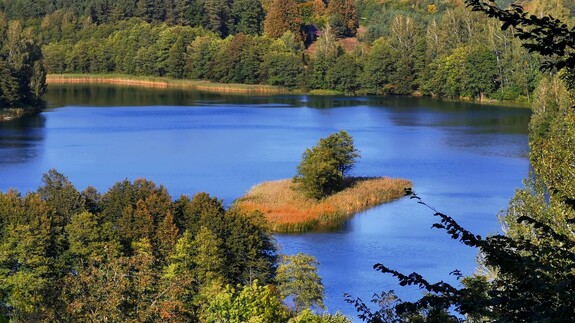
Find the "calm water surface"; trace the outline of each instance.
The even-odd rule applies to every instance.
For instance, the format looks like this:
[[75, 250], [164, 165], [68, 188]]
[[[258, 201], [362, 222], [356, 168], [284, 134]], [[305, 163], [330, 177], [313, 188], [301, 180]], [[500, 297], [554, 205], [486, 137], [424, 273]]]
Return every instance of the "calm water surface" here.
[[[79, 190], [91, 185], [104, 192], [116, 181], [144, 177], [166, 186], [174, 197], [203, 191], [222, 198], [227, 205], [260, 181], [292, 177], [303, 150], [329, 134], [345, 128], [353, 137], [363, 156], [353, 171], [353, 175], [403, 177], [413, 181], [415, 190], [427, 203], [448, 214], [476, 233], [484, 235], [500, 231], [496, 215], [506, 204], [528, 172], [527, 137], [528, 110], [435, 101], [422, 98], [349, 98], [304, 96], [238, 97], [196, 93], [176, 90], [160, 90], [99, 86], [51, 87], [46, 99], [51, 108], [41, 115], [0, 124], [0, 191], [15, 188], [23, 192], [39, 187], [41, 174], [53, 167], [68, 176]], [[331, 313], [340, 310], [354, 318], [355, 310], [342, 299], [344, 291], [368, 301], [373, 293], [393, 289], [404, 299], [412, 299], [422, 294], [419, 290], [399, 287], [393, 278], [374, 271], [371, 266], [379, 261], [406, 274], [416, 270], [430, 280], [454, 280], [447, 274], [457, 268], [470, 275], [475, 268], [475, 252], [450, 240], [443, 232], [430, 228], [435, 221], [431, 211], [409, 199], [405, 198], [357, 215], [336, 232], [275, 236], [281, 251], [288, 254], [303, 252], [317, 256], [326, 292], [326, 304]]]

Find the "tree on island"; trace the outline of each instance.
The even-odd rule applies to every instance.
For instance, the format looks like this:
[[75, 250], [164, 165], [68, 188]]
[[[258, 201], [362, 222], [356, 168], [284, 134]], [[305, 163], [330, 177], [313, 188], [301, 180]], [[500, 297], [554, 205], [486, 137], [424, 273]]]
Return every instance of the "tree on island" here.
[[316, 199], [321, 199], [342, 189], [345, 175], [352, 169], [355, 164], [357, 158], [360, 157], [359, 151], [354, 147], [353, 139], [345, 130], [340, 131], [320, 140], [316, 146], [306, 149], [302, 156], [302, 160], [297, 169], [297, 174], [293, 177], [294, 188], [300, 191], [308, 197]]

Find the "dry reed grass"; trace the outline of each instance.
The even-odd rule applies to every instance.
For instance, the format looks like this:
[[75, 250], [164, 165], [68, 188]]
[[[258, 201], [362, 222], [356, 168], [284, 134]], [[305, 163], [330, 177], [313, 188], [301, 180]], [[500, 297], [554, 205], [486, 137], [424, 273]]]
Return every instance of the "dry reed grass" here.
[[412, 183], [408, 180], [383, 177], [375, 178], [348, 178], [346, 184], [347, 188], [320, 201], [306, 198], [301, 192], [292, 189], [292, 183], [291, 179], [264, 182], [253, 187], [249, 192], [234, 203], [234, 207], [245, 212], [262, 211], [270, 224], [273, 231], [278, 232], [300, 232], [312, 230], [322, 230], [336, 228], [353, 215], [367, 209], [398, 198], [405, 195], [405, 188], [411, 187]]
[[153, 77], [137, 76], [114, 74], [49, 74], [46, 78], [47, 84], [106, 84], [136, 86], [151, 88], [176, 88], [193, 89], [206, 92], [242, 94], [257, 94], [266, 95], [271, 94], [292, 93], [286, 88], [268, 85], [236, 84], [219, 83], [202, 80], [181, 80], [159, 77]]

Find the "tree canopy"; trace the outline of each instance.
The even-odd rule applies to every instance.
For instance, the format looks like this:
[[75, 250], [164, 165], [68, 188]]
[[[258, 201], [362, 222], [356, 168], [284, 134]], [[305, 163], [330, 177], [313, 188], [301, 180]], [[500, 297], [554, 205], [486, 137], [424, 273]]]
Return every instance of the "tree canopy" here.
[[320, 140], [316, 146], [306, 149], [302, 156], [302, 160], [297, 169], [297, 174], [294, 176], [293, 181], [296, 189], [301, 191], [307, 196], [311, 198], [320, 199], [340, 190], [343, 188], [344, 178], [353, 167], [359, 155], [359, 151], [354, 146], [353, 139], [345, 130], [340, 131]]
[[120, 321], [143, 320], [198, 320], [203, 314], [210, 297], [224, 291], [226, 284], [248, 286], [257, 279], [263, 286], [274, 282], [277, 253], [273, 240], [266, 228], [261, 214], [241, 214], [225, 210], [221, 201], [204, 193], [197, 194], [191, 199], [183, 195], [174, 202], [165, 188], [145, 179], [118, 182], [102, 195], [90, 187], [81, 193], [59, 172], [52, 170], [43, 176], [43, 184], [37, 191], [23, 195], [13, 190], [0, 194], [0, 221], [2, 225], [0, 240], [0, 309], [3, 317], [19, 321], [64, 321], [103, 320]]

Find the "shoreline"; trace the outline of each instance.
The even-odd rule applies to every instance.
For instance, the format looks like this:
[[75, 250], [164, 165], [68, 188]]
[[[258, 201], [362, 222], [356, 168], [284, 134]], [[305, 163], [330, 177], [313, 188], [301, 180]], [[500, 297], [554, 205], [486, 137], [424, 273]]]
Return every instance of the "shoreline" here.
[[285, 88], [268, 85], [239, 84], [235, 83], [219, 83], [203, 80], [182, 80], [159, 77], [141, 77], [119, 74], [47, 74], [46, 79], [47, 85], [54, 84], [105, 84], [163, 89], [173, 88], [182, 89], [192, 89], [207, 92], [231, 94], [239, 94], [262, 95], [279, 94], [298, 93]]
[[[124, 74], [47, 74], [46, 79], [47, 85], [54, 84], [107, 84], [112, 85], [162, 89], [190, 89], [212, 93], [246, 95], [265, 95], [288, 94], [304, 94], [321, 96], [328, 95], [344, 95], [334, 90], [313, 90], [309, 91], [299, 90], [294, 90], [277, 86], [257, 84], [220, 83], [204, 80], [173, 79], [165, 77], [141, 76], [136, 76]], [[429, 97], [433, 99], [450, 102], [454, 102], [471, 103], [481, 105], [489, 105], [505, 107], [530, 108], [531, 104], [530, 102], [488, 100], [478, 101], [462, 99], [437, 98]], [[422, 97], [415, 92], [413, 95], [408, 95], [405, 97]]]

